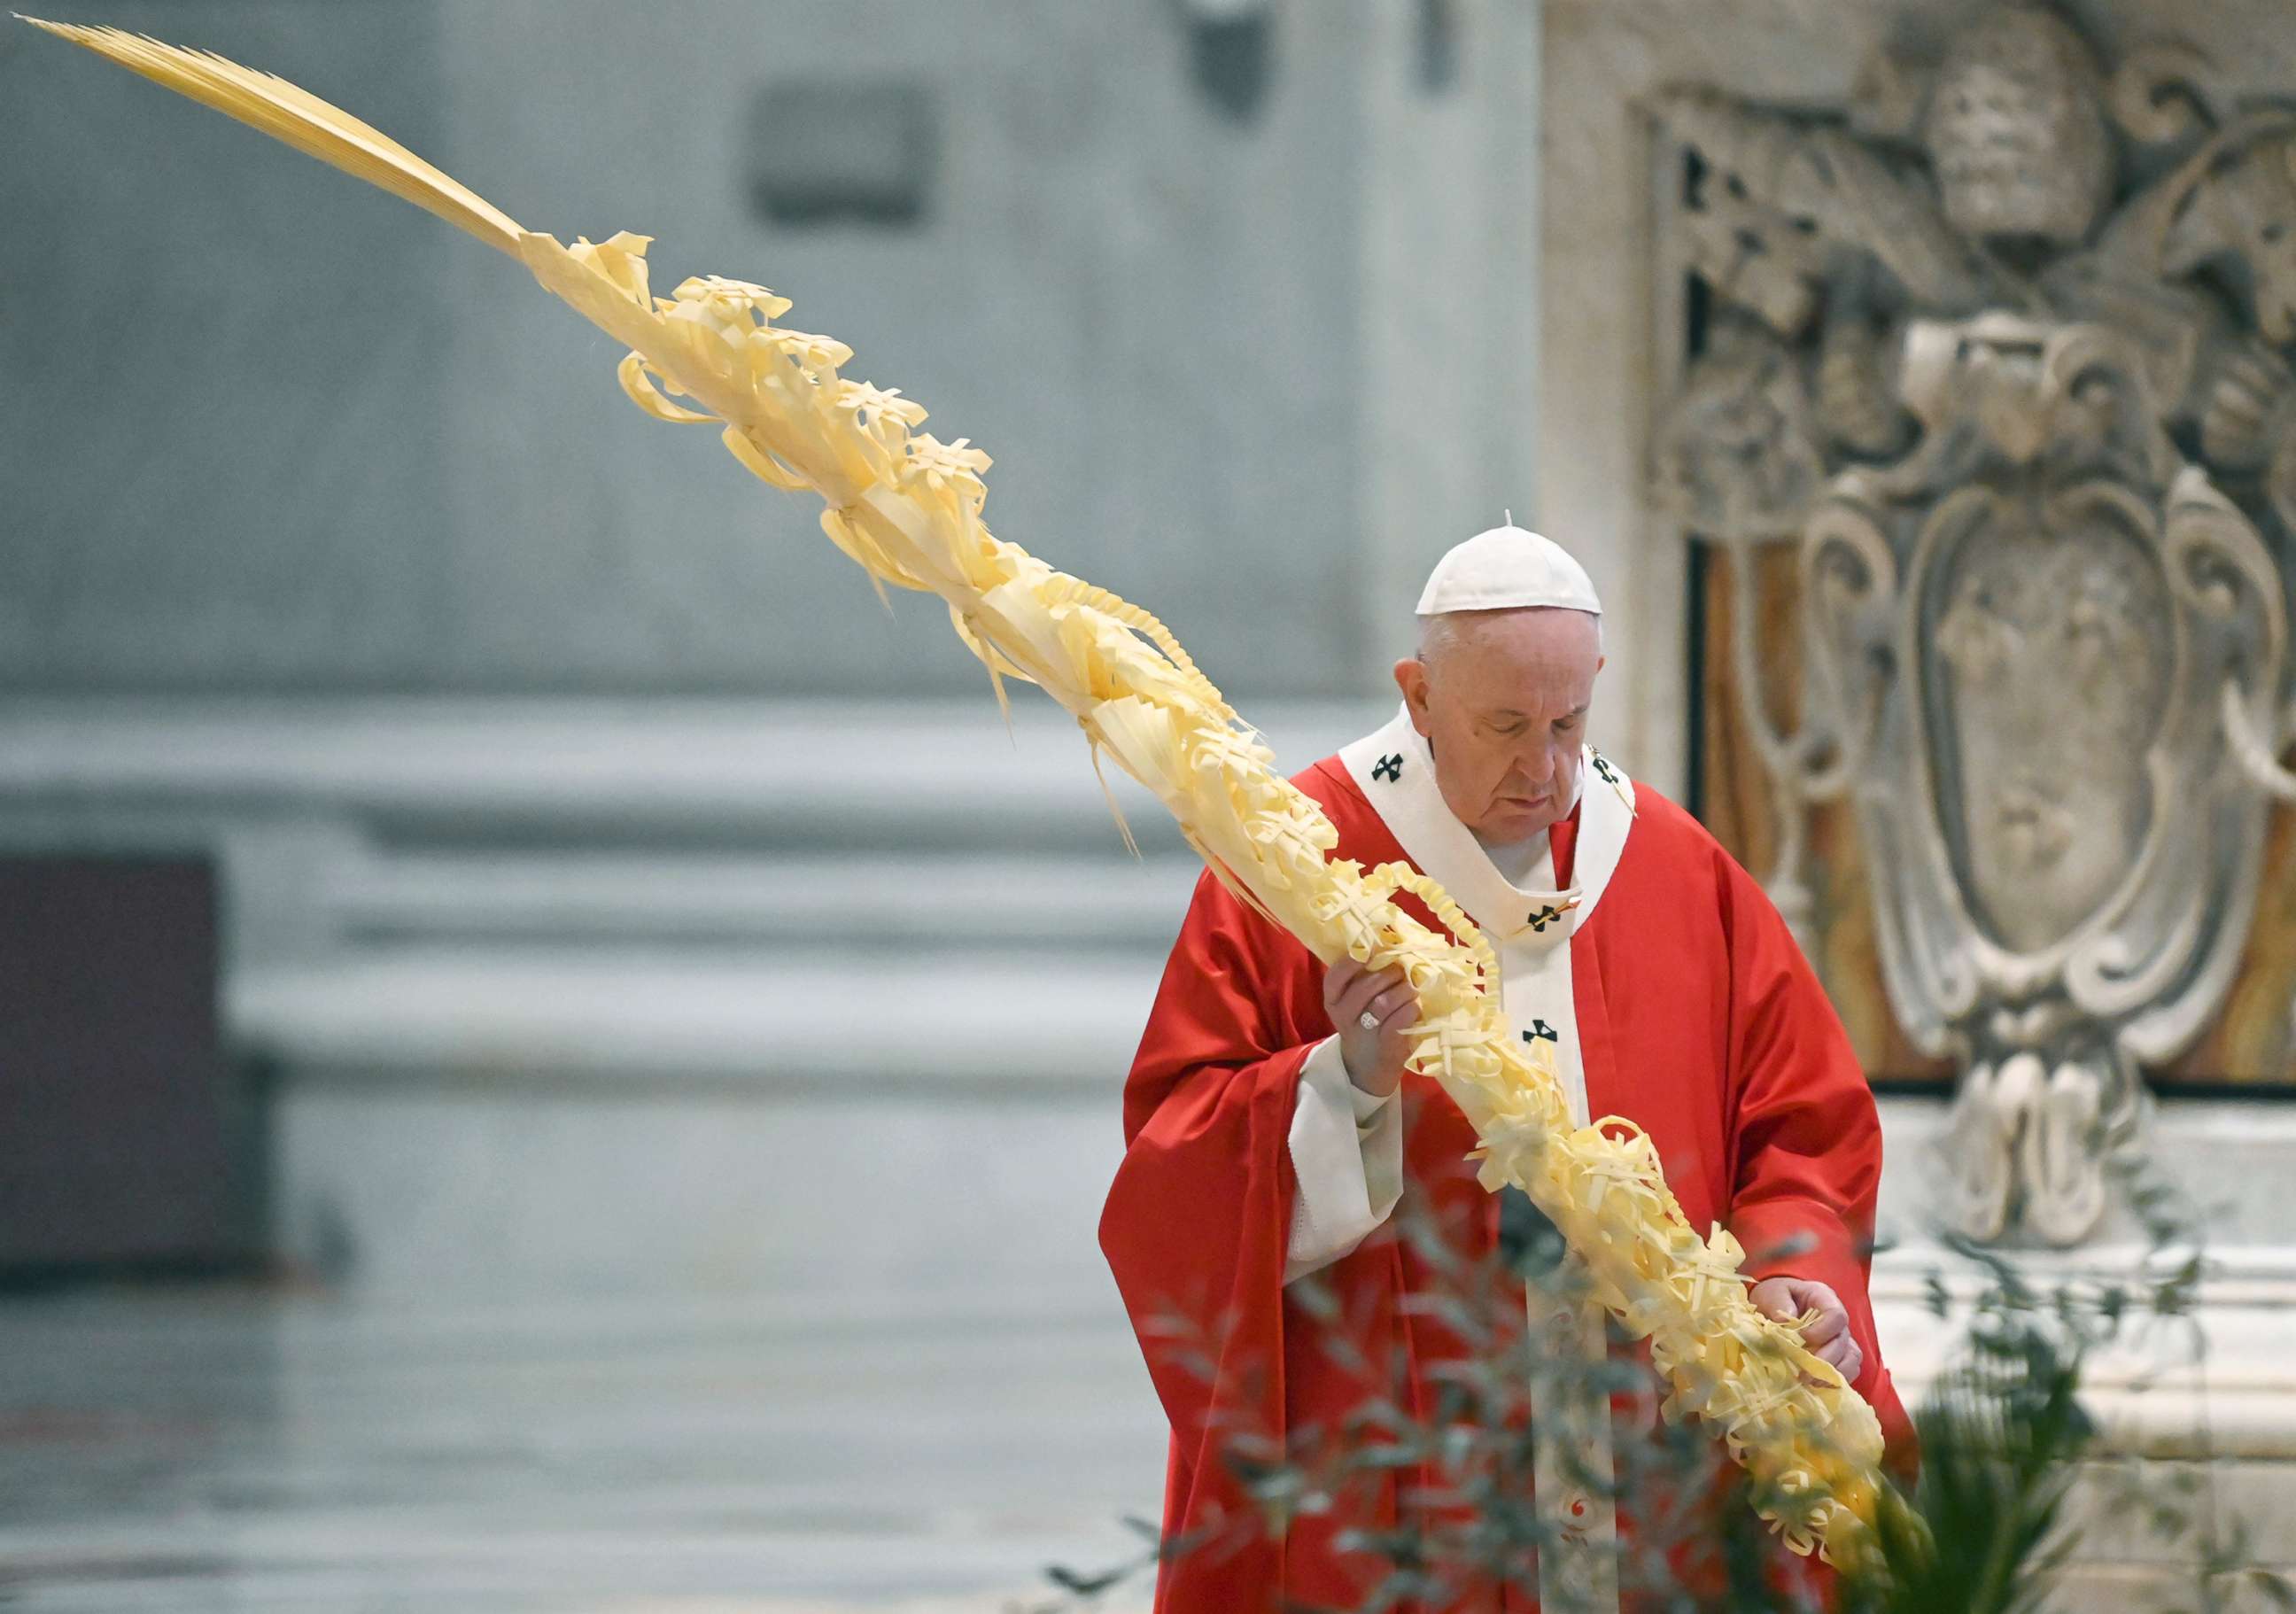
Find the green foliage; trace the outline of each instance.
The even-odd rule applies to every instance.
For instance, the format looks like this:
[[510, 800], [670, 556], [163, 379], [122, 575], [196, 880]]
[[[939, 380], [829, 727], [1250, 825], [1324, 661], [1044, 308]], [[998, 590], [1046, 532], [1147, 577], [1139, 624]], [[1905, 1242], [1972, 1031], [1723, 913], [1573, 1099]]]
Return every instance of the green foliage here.
[[1883, 1511], [1879, 1532], [1886, 1572], [1874, 1586], [1858, 1588], [1851, 1605], [1884, 1614], [2025, 1614], [2043, 1602], [2051, 1570], [2076, 1546], [2077, 1536], [2063, 1528], [2064, 1503], [2094, 1429], [2076, 1397], [2081, 1358], [2039, 1315], [2004, 1312], [1971, 1331], [1964, 1361], [1937, 1385], [1917, 1415], [1923, 1468], [1914, 1504], [1894, 1496]]
[[[1962, 1318], [1949, 1362], [1915, 1412], [1922, 1462], [1913, 1495], [1887, 1494], [1877, 1519], [1878, 1569], [1840, 1589], [1842, 1614], [2039, 1614], [2084, 1539], [2081, 1526], [2175, 1543], [2193, 1565], [2191, 1614], [2215, 1614], [2239, 1586], [2279, 1607], [2296, 1609], [2296, 1589], [2255, 1564], [2245, 1528], [2219, 1516], [2205, 1462], [2163, 1477], [2091, 1456], [2096, 1430], [2079, 1398], [2084, 1375], [2104, 1348], [2151, 1348], [2201, 1362], [2196, 1304], [2207, 1267], [2192, 1231], [2199, 1217], [2137, 1169], [2125, 1189], [2149, 1241], [2136, 1271], [2113, 1277], [2060, 1262], [2046, 1284], [2013, 1255], [1946, 1238], [1947, 1263], [1927, 1275], [1924, 1295], [1934, 1315]], [[1562, 1362], [1543, 1356], [1522, 1326], [1521, 1281], [1556, 1285], [1562, 1267], [1519, 1251], [1517, 1261], [1463, 1262], [1436, 1229], [1403, 1226], [1439, 1280], [1413, 1307], [1470, 1344], [1472, 1356], [1442, 1374], [1426, 1415], [1414, 1418], [1390, 1397], [1368, 1398], [1337, 1430], [1234, 1430], [1229, 1458], [1259, 1515], [1233, 1525], [1276, 1532], [1396, 1473], [1433, 1464], [1449, 1478], [1443, 1495], [1418, 1495], [1395, 1528], [1355, 1533], [1345, 1544], [1386, 1567], [1371, 1595], [1350, 1614], [1382, 1614], [1403, 1603], [1439, 1602], [1464, 1579], [1537, 1590], [1537, 1553], [1553, 1536], [1532, 1501], [1531, 1395], [1644, 1396], [1651, 1384], [1631, 1364]], [[1616, 1441], [1613, 1495], [1632, 1500], [1638, 1526], [1620, 1572], [1628, 1603], [1699, 1614], [1810, 1614], [1807, 1598], [1776, 1585], [1777, 1553], [1741, 1479], [1729, 1500], [1715, 1506], [1730, 1469], [1703, 1434], [1654, 1421], [1646, 1434]], [[1136, 1561], [1103, 1576], [1049, 1572], [1069, 1598], [1048, 1610], [1091, 1605], [1194, 1544], [1161, 1543]], [[1292, 1291], [1336, 1358], [1360, 1369], [1364, 1352], [1330, 1291], [1308, 1281]], [[1174, 1320], [1175, 1360], [1212, 1361], [1218, 1355]]]

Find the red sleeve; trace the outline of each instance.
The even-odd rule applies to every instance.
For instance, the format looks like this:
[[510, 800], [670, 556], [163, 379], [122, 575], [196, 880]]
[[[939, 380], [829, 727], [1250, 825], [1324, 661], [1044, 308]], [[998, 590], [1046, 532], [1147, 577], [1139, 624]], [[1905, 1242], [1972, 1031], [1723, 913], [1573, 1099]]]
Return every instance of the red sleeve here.
[[[1175, 1433], [1165, 1525], [1173, 1535], [1251, 1519], [1250, 1504], [1222, 1458], [1254, 1435], [1283, 1436], [1283, 1282], [1294, 1184], [1287, 1145], [1300, 1069], [1310, 1047], [1331, 1032], [1321, 1005], [1322, 965], [1296, 938], [1249, 911], [1207, 873], [1201, 881], [1167, 968], [1126, 1087], [1126, 1149], [1100, 1225], [1100, 1238]], [[1224, 1587], [1250, 1601], [1277, 1583], [1275, 1569], [1258, 1558], [1271, 1549], [1256, 1528], [1233, 1553], [1197, 1553], [1166, 1569], [1204, 1580], [1187, 1606], [1220, 1607]]]
[[1882, 1141], [1871, 1089], [1838, 1016], [1780, 914], [1752, 878], [1720, 854], [1722, 899], [1731, 978], [1729, 1049], [1733, 1160], [1730, 1227], [1744, 1250], [1749, 1278], [1790, 1275], [1830, 1285], [1844, 1304], [1864, 1360], [1855, 1388], [1874, 1405], [1894, 1447], [1911, 1432], [1878, 1348], [1869, 1288], [1870, 1256]]

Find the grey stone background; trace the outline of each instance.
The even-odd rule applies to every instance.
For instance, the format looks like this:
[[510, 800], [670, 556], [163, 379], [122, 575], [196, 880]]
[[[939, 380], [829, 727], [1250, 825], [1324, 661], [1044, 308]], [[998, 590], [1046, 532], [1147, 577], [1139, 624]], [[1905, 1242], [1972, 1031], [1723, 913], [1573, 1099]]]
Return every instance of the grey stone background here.
[[[1050, 1560], [1112, 1562], [1160, 1490], [1162, 1421], [1093, 1236], [1119, 1145], [1117, 1091], [1195, 866], [1142, 795], [1119, 791], [1145, 856], [1125, 857], [1073, 725], [1022, 691], [1010, 735], [936, 606], [898, 598], [890, 618], [799, 502], [762, 490], [703, 432], [645, 421], [614, 386], [615, 350], [500, 258], [425, 217], [27, 29], [0, 28], [0, 850], [207, 856], [223, 880], [221, 1026], [259, 1130], [264, 1280], [180, 1290], [0, 1296], [0, 1590], [27, 1608], [931, 1609], [1003, 1607]], [[1706, 8], [1522, 0], [53, 0], [63, 18], [139, 28], [277, 71], [384, 127], [535, 229], [653, 233], [656, 287], [708, 271], [768, 283], [859, 355], [849, 373], [904, 389], [990, 454], [994, 528], [1160, 613], [1296, 766], [1376, 723], [1424, 568], [1509, 507], [1586, 558], [1614, 619], [1596, 737], [1640, 779], [1679, 791], [1685, 709], [1679, 555], [1641, 519], [1636, 438], [1657, 369], [1636, 245], [1646, 209], [1629, 84], [1707, 47]], [[780, 153], [758, 146], [786, 88], [883, 107], [891, 85], [939, 131], [914, 221], [772, 218], [755, 205], [759, 176], [880, 152], [873, 126]], [[2254, 1258], [2243, 1364], [2281, 1328], [2284, 1110], [2186, 1116], [2178, 1168], [2260, 1183], [2226, 1230]], [[1892, 1105], [1890, 1231], [1918, 1235], [1939, 1113]], [[2238, 1379], [2245, 1492], [2285, 1494], [2280, 1379]], [[1939, 1356], [1905, 1264], [1882, 1281], [1904, 1384]], [[1846, 8], [1741, 0], [1751, 24], [1823, 37]], [[2150, 1415], [2162, 1458], [2191, 1464], [2182, 1400]], [[1800, 70], [1734, 33], [1771, 84]], [[1543, 96], [1543, 48], [1569, 51], [1569, 78]]]
[[[203, 45], [289, 76], [392, 133], [532, 227], [601, 238], [621, 227], [653, 234], [656, 285], [706, 271], [765, 281], [797, 300], [791, 320], [855, 347], [853, 372], [925, 401], [939, 435], [968, 437], [995, 455], [991, 523], [1070, 569], [1152, 604], [1239, 692], [1315, 697], [1366, 686], [1406, 619], [1369, 605], [1388, 548], [1417, 571], [1473, 517], [1529, 507], [1529, 422], [1475, 383], [1521, 362], [1536, 290], [1531, 234], [1488, 225], [1532, 214], [1527, 176], [1433, 163], [1398, 175], [1396, 134], [1529, 82], [1527, 6], [1455, 5], [1458, 60], [1431, 86], [1408, 9], [1358, 3], [1273, 7], [1264, 91], [1238, 118], [1194, 74], [1189, 8], [1172, 0], [887, 0], [868, 6], [698, 0], [639, 7], [601, 0], [126, 0], [53, 10]], [[636, 415], [612, 382], [613, 350], [503, 261], [400, 205], [107, 66], [19, 29], [0, 51], [0, 675], [32, 691], [939, 694], [972, 673], [915, 601], [888, 622], [802, 505], [758, 488], [705, 433], [668, 430]], [[914, 223], [767, 218], [750, 194], [777, 153], [758, 149], [756, 98], [789, 86], [883, 87], [928, 108], [937, 134]], [[1456, 250], [1483, 295], [1460, 307], [1442, 272], [1400, 279], [1382, 266], [1381, 230], [1420, 258]], [[1439, 419], [1388, 407], [1430, 370], [1445, 377]], [[1448, 242], [1390, 215], [1409, 205], [1472, 226]], [[1378, 491], [1397, 472], [1416, 487], [1400, 508]]]

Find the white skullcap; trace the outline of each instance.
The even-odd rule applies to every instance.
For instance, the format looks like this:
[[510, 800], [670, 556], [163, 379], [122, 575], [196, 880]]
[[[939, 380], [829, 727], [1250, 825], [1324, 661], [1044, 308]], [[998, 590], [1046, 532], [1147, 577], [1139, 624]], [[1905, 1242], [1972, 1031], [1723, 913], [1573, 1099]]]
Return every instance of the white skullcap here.
[[1587, 573], [1564, 549], [1546, 537], [1508, 524], [1479, 534], [1450, 549], [1435, 566], [1416, 607], [1416, 616], [1428, 617], [1451, 612], [1532, 607], [1557, 607], [1602, 615], [1599, 601]]

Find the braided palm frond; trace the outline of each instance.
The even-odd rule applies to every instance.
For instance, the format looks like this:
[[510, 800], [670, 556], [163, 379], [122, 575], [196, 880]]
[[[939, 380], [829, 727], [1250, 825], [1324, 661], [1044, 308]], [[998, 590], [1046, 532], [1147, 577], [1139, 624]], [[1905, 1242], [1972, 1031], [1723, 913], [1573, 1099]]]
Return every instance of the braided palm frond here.
[[[1514, 1046], [1496, 997], [1490, 950], [1455, 902], [1423, 875], [1330, 859], [1338, 834], [1314, 801], [1273, 770], [1273, 758], [1157, 618], [994, 537], [984, 523], [986, 454], [915, 430], [924, 413], [907, 399], [841, 376], [849, 348], [774, 323], [791, 305], [764, 287], [714, 277], [687, 279], [667, 299], [651, 293], [644, 238], [627, 233], [570, 245], [529, 231], [364, 124], [293, 86], [210, 56], [108, 30], [40, 25], [401, 196], [520, 258], [543, 286], [633, 351], [619, 377], [636, 404], [665, 421], [722, 421], [728, 450], [769, 487], [822, 497], [826, 534], [877, 582], [933, 593], [995, 678], [1029, 679], [1076, 717], [1092, 745], [1153, 792], [1222, 882], [1321, 957], [1402, 968], [1421, 994], [1412, 1067], [1439, 1082], [1478, 1133], [1478, 1178], [1486, 1189], [1522, 1188], [1584, 1263], [1592, 1291], [1669, 1380], [1668, 1414], [1702, 1418], [1753, 1478], [1757, 1507], [1794, 1551], [1866, 1562], [1885, 1495], [1879, 1422], [1838, 1372], [1751, 1303], [1737, 1242], [1720, 1226], [1702, 1234], [1668, 1189], [1654, 1148], [1638, 1131], [1574, 1127], [1551, 1060]], [[1390, 899], [1403, 889], [1419, 896], [1453, 935], [1429, 929]]]

